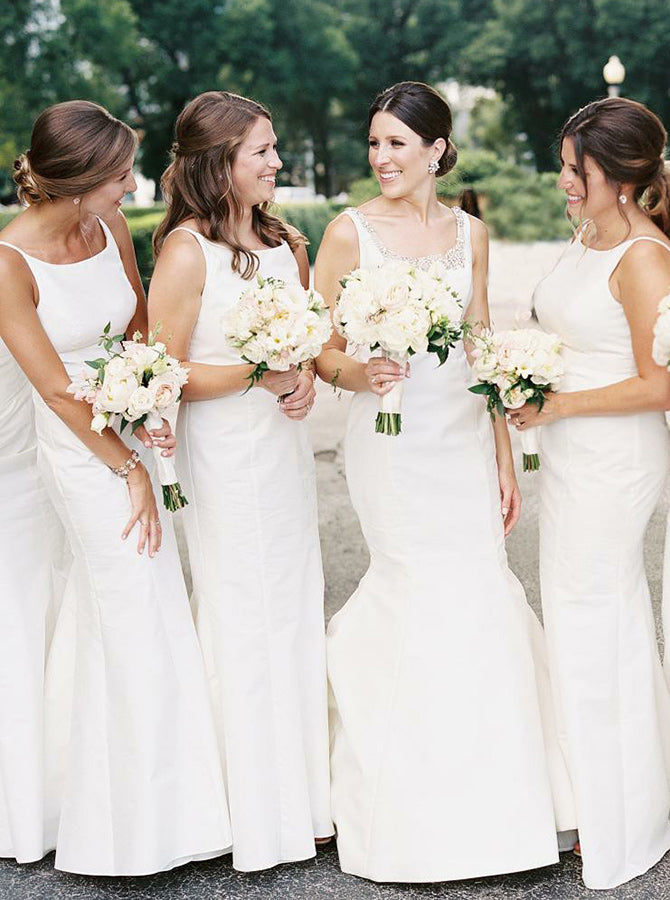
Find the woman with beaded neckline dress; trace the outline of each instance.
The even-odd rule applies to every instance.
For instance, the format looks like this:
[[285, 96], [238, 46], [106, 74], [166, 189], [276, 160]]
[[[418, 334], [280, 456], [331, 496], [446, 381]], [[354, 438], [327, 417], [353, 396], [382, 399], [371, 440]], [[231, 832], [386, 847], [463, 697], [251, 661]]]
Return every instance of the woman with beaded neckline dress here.
[[[492, 427], [483, 403], [466, 389], [472, 382], [462, 344], [455, 348], [441, 368], [430, 354], [414, 354], [403, 392], [403, 432], [393, 437], [374, 433], [377, 399], [407, 374], [395, 364], [334, 337], [318, 359], [319, 376], [354, 392], [344, 441], [347, 483], [370, 553], [370, 566], [352, 597], [329, 623], [328, 664], [331, 693], [331, 758], [333, 815], [337, 828], [340, 863], [344, 871], [379, 881], [422, 882], [461, 879], [540, 867], [558, 862], [557, 832], [574, 828], [571, 789], [554, 726], [541, 628], [507, 562], [503, 540], [519, 516], [519, 499], [505, 421]], [[456, 209], [449, 211], [437, 202], [434, 174], [443, 174], [455, 164], [449, 108], [438, 93], [412, 81], [389, 88], [376, 99], [370, 110], [370, 160], [383, 194], [360, 209], [349, 209], [330, 225], [316, 261], [316, 287], [333, 303], [341, 277], [354, 267], [379, 268], [388, 259], [406, 259], [422, 267], [441, 261], [473, 322], [488, 322], [486, 297], [487, 239], [484, 225]]]
[[[140, 457], [109, 427], [100, 436], [91, 431], [91, 407], [74, 399], [66, 389], [85, 361], [99, 356], [98, 337], [108, 321], [113, 335], [146, 330], [146, 309], [128, 226], [118, 210], [125, 192], [136, 190], [132, 169], [136, 137], [129, 127], [92, 102], [70, 101], [47, 108], [35, 121], [29, 154], [18, 159], [15, 180], [27, 208], [1, 233], [0, 266], [6, 290], [0, 310], [0, 335], [33, 385], [38, 468], [66, 533], [73, 553], [72, 582], [76, 600], [76, 631], [71, 722], [56, 844], [56, 868], [87, 875], [142, 875], [224, 853], [232, 844], [225, 793], [200, 654], [171, 523], [159, 514], [150, 477]], [[175, 442], [165, 428], [148, 433], [142, 427], [134, 433], [147, 446], [162, 446], [167, 456]]]

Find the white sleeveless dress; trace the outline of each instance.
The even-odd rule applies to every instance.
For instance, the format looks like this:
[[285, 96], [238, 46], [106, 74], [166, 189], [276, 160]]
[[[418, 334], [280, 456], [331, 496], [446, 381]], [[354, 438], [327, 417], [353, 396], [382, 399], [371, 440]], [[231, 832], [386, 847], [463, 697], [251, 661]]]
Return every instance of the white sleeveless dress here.
[[[569, 764], [574, 787], [585, 884], [591, 888], [611, 888], [647, 871], [670, 847], [670, 698], [662, 674], [643, 559], [644, 532], [662, 492], [670, 456], [670, 440], [662, 411], [633, 414], [566, 418], [542, 428], [542, 467], [540, 471], [540, 557], [542, 598], [552, 678], [564, 722]], [[552, 272], [539, 283], [533, 299], [540, 326], [562, 338], [566, 373], [560, 390], [567, 392], [602, 387], [637, 375], [629, 328], [623, 308], [610, 293], [609, 278], [634, 239], [607, 251], [586, 250], [579, 240], [570, 244]]]
[[[45, 726], [45, 671], [68, 566], [68, 554], [62, 529], [37, 472], [34, 418], [30, 383], [0, 340], [0, 549], [0, 857], [11, 857], [22, 863], [38, 860], [56, 845], [60, 785], [54, 780], [50, 757], [55, 751]], [[67, 722], [57, 723], [59, 735], [53, 737], [62, 745], [67, 733]]]
[[[171, 522], [161, 509], [164, 534], [162, 549], [154, 559], [136, 553], [136, 531], [124, 543], [120, 536], [131, 512], [126, 483], [113, 474], [34, 393], [39, 469], [74, 551], [73, 576], [78, 611], [71, 735], [56, 854], [56, 868], [89, 875], [139, 875], [164, 870], [196, 858], [208, 857], [225, 851], [231, 844], [225, 794], [199, 649], [186, 594]], [[92, 258], [74, 264], [50, 265], [19, 250], [34, 275], [39, 291], [38, 317], [70, 375], [77, 373], [85, 360], [98, 357], [97, 338], [108, 321], [114, 333], [124, 333], [135, 310], [136, 297], [125, 274], [115, 240], [103, 222], [106, 249]]]
[[[207, 671], [226, 779], [233, 836], [233, 865], [246, 872], [315, 856], [314, 837], [332, 835], [329, 796], [327, 705], [322, 569], [318, 531], [313, 454], [305, 423], [292, 421], [280, 412], [274, 395], [258, 386], [248, 392], [181, 404], [178, 423], [180, 480], [190, 501], [183, 514], [193, 578], [193, 607]], [[222, 366], [244, 363], [226, 344], [221, 325], [222, 315], [251, 284], [231, 269], [232, 251], [184, 227], [199, 242], [207, 267], [200, 312], [191, 338], [188, 360]], [[261, 275], [298, 282], [297, 263], [287, 243], [258, 252]]]
[[[558, 861], [557, 831], [574, 827], [570, 785], [554, 731], [541, 628], [506, 560], [492, 427], [483, 402], [466, 389], [473, 382], [462, 345], [458, 345], [441, 368], [432, 354], [417, 354], [411, 358], [411, 376], [404, 385], [402, 434], [394, 438], [374, 433], [378, 399], [373, 393], [357, 392], [351, 403], [345, 447], [347, 484], [370, 552], [370, 566], [352, 597], [330, 622], [327, 647], [332, 709], [332, 801], [342, 870], [379, 881], [419, 882], [462, 879], [541, 867]], [[457, 208], [458, 239], [443, 259], [450, 270], [451, 284], [467, 304], [472, 294], [472, 257], [469, 218]], [[362, 212], [346, 210], [357, 228], [361, 267], [376, 268], [395, 255], [383, 247]], [[356, 357], [363, 362], [370, 354], [360, 349]], [[421, 266], [435, 257], [415, 260]]]

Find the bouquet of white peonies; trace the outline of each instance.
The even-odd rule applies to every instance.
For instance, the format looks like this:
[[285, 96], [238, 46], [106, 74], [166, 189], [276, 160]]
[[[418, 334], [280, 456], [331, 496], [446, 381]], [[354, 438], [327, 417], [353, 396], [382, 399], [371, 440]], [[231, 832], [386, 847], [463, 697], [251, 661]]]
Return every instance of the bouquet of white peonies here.
[[658, 315], [654, 327], [654, 338], [652, 352], [653, 359], [658, 365], [670, 368], [670, 293], [660, 301], [658, 308]]
[[[558, 336], [534, 329], [523, 329], [495, 332], [487, 328], [480, 334], [472, 333], [469, 338], [473, 345], [473, 371], [480, 382], [468, 389], [474, 393], [485, 395], [487, 399], [487, 409], [493, 418], [497, 411], [502, 417], [507, 409], [518, 409], [526, 403], [534, 403], [542, 410], [546, 393], [557, 388], [564, 373], [563, 361], [560, 354], [561, 344]], [[540, 468], [538, 428], [521, 432], [524, 471], [535, 471]]]
[[[436, 353], [440, 366], [446, 361], [449, 351], [463, 335], [463, 308], [458, 296], [449, 286], [446, 267], [437, 262], [425, 270], [410, 263], [398, 262], [385, 264], [377, 270], [357, 268], [344, 278], [334, 314], [335, 329], [351, 344], [382, 351], [385, 356], [404, 367], [410, 355], [420, 352]], [[388, 394], [380, 396], [380, 406], [376, 421], [376, 431], [388, 435], [399, 435], [402, 426], [401, 414], [403, 382], [398, 382]]]
[[244, 291], [236, 304], [222, 316], [222, 326], [226, 340], [246, 362], [254, 364], [254, 368], [248, 377], [249, 383], [247, 390], [260, 381], [266, 371], [286, 371], [293, 366], [300, 368], [302, 364], [318, 355], [333, 331], [328, 308], [320, 294], [313, 290], [306, 290], [298, 283], [287, 282], [273, 277], [264, 278], [258, 275], [254, 286]]
[[[161, 428], [163, 416], [173, 412], [181, 397], [182, 389], [188, 378], [188, 371], [174, 358], [167, 354], [165, 344], [155, 341], [159, 328], [150, 334], [147, 342], [143, 344], [141, 332], [134, 333], [132, 341], [124, 341], [124, 335], [111, 335], [109, 322], [99, 341], [108, 356], [85, 362], [86, 368], [72, 381], [67, 390], [79, 400], [84, 400], [93, 406], [92, 430], [101, 434], [105, 427], [112, 427], [118, 416], [121, 420], [120, 433], [130, 424], [132, 433], [143, 423], [149, 429]], [[165, 508], [171, 511], [181, 508], [188, 502], [181, 490], [172, 459], [161, 456], [161, 448], [154, 448], [153, 452], [162, 489]], [[118, 352], [113, 349], [120, 344], [122, 349]]]

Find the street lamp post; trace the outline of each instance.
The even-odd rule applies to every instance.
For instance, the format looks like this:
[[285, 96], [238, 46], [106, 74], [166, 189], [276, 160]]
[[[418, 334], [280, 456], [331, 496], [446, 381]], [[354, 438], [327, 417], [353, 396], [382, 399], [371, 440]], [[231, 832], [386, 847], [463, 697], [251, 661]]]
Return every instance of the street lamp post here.
[[608, 96], [617, 98], [620, 94], [621, 85], [625, 79], [626, 71], [618, 56], [612, 55], [604, 66], [602, 71], [604, 79], [608, 86]]

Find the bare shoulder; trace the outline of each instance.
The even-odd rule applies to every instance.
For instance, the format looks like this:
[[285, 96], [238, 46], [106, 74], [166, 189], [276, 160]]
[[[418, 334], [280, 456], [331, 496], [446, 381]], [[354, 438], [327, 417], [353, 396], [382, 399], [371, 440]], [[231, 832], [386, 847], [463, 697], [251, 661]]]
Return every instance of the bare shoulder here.
[[[15, 283], [25, 281], [28, 283], [32, 281], [31, 271], [26, 261], [20, 253], [16, 250], [4, 245], [0, 245], [0, 279], [3, 284]], [[4, 240], [4, 232], [0, 232], [0, 240]]]
[[342, 249], [355, 247], [357, 244], [357, 233], [355, 225], [348, 213], [342, 212], [328, 224], [325, 230], [322, 243], [326, 242], [335, 249]]
[[464, 213], [469, 221], [470, 225], [471, 238], [473, 245], [477, 245], [484, 246], [488, 245], [489, 239], [489, 231], [487, 226], [482, 220], [467, 213]]

